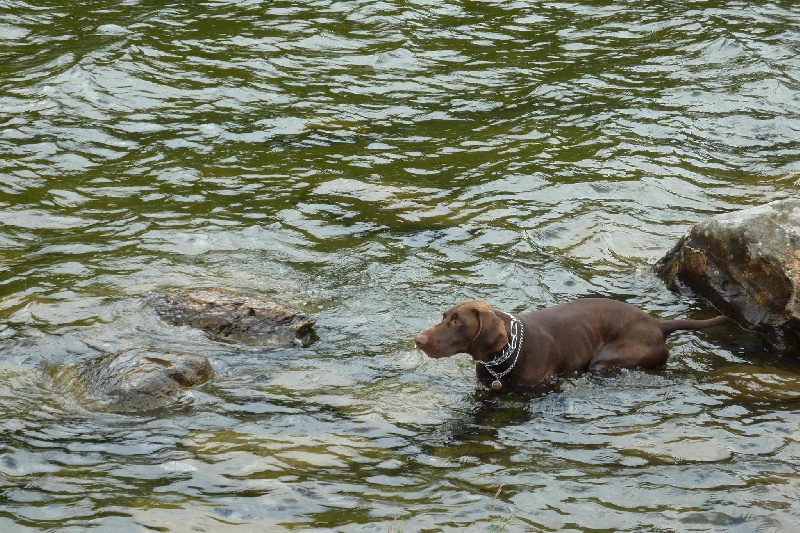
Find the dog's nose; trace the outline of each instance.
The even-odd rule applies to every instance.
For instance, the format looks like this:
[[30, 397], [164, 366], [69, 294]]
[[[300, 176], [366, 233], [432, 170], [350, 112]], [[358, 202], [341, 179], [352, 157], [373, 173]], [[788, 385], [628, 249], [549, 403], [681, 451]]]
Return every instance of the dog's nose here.
[[422, 348], [428, 344], [429, 340], [429, 339], [428, 335], [423, 332], [417, 335], [414, 340], [417, 347]]

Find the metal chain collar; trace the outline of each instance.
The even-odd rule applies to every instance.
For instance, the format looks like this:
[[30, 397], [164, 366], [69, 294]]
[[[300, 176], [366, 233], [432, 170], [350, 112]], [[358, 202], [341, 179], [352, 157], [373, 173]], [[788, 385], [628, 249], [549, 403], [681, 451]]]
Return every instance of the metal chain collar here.
[[[505, 313], [510, 317], [511, 325], [510, 340], [503, 350], [496, 354], [496, 357], [490, 361], [478, 361], [495, 378], [490, 387], [495, 390], [502, 390], [502, 385], [501, 378], [513, 370], [518, 360], [521, 350], [524, 338], [524, 329], [522, 324], [515, 316]], [[501, 372], [496, 372], [492, 367], [502, 364], [514, 355], [514, 360], [508, 368]]]

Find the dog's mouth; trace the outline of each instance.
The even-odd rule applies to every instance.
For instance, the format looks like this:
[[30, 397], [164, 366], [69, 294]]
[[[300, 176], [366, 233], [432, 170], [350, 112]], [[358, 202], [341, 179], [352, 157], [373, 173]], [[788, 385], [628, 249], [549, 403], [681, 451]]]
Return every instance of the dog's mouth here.
[[442, 357], [440, 354], [429, 349], [419, 348], [430, 358], [437, 359]]
[[417, 348], [426, 354], [429, 358], [439, 358], [438, 351], [434, 349], [434, 348], [430, 346], [422, 345], [419, 343], [415, 343]]
[[430, 343], [430, 338], [423, 333], [421, 333], [414, 339], [416, 347], [425, 353], [428, 357], [435, 358], [440, 358], [438, 347]]

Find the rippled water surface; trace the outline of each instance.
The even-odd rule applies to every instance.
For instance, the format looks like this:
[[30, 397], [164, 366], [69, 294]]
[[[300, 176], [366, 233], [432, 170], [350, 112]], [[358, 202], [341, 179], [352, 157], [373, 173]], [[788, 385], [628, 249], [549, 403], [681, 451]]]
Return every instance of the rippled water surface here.
[[[765, 352], [759, 339], [734, 327], [670, 337], [671, 359], [663, 370], [565, 378], [560, 390], [544, 397], [492, 396], [478, 388], [468, 356], [430, 361], [413, 347], [412, 336], [458, 299], [479, 298], [516, 313], [592, 294], [624, 299], [660, 317], [710, 316], [702, 301], [670, 293], [650, 269], [690, 225], [711, 215], [795, 195], [800, 183], [800, 10], [794, 2], [403, 1], [27, 2], [0, 0], [0, 429], [0, 531], [377, 531], [794, 531], [800, 518], [800, 363]], [[79, 399], [59, 392], [47, 378], [46, 368], [131, 348], [184, 351], [209, 357], [217, 377], [164, 411], [126, 415], [89, 411]], [[195, 331], [166, 325], [145, 305], [148, 292], [191, 286], [215, 286], [268, 296], [317, 314], [319, 341], [308, 348], [267, 349], [214, 342]]]

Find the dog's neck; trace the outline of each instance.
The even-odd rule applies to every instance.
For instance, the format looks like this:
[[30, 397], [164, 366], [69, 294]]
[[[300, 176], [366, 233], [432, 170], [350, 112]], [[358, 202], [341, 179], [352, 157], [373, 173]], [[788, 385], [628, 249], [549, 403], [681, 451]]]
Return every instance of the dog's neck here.
[[[512, 315], [504, 312], [509, 318], [510, 322], [508, 328], [509, 341], [502, 349], [489, 355], [489, 361], [477, 361], [495, 379], [491, 384], [492, 389], [497, 390], [502, 390], [502, 378], [508, 374], [513, 370], [519, 359], [522, 349], [524, 338], [524, 327], [521, 321]], [[509, 360], [511, 364], [506, 364]], [[503, 370], [499, 369], [504, 366]]]

